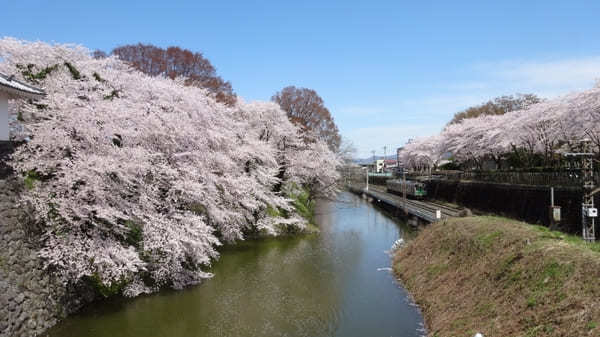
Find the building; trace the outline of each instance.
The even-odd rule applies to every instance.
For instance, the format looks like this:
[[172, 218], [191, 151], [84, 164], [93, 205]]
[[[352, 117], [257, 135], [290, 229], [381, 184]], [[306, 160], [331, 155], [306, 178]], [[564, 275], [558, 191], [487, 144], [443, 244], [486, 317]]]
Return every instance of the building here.
[[384, 168], [384, 160], [382, 159], [377, 159], [374, 163], [375, 172], [378, 173], [382, 173]]
[[394, 171], [397, 167], [398, 165], [397, 160], [393, 159], [386, 159], [384, 163], [384, 170], [390, 172], [390, 171]]
[[0, 73], [0, 142], [6, 142], [10, 140], [10, 130], [9, 121], [8, 100], [11, 99], [15, 99], [19, 98], [24, 99], [38, 99], [45, 96], [45, 92], [41, 89], [36, 88], [21, 82], [14, 79], [14, 76], [7, 76]]

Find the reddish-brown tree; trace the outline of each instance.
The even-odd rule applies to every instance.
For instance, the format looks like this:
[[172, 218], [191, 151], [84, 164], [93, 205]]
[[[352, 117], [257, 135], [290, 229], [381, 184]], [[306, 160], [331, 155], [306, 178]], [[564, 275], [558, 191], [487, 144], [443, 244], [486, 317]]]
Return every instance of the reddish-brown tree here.
[[217, 75], [214, 67], [201, 53], [192, 51], [178, 47], [169, 47], [165, 49], [149, 44], [139, 44], [133, 45], [126, 45], [115, 48], [112, 53], [121, 59], [127, 62], [135, 68], [143, 72], [152, 76], [166, 76], [171, 78], [182, 77], [186, 78], [186, 84], [205, 88], [212, 92], [218, 101], [231, 105], [236, 102], [236, 97], [233, 91], [231, 84]]
[[91, 56], [95, 59], [102, 59], [107, 57], [108, 56], [105, 51], [100, 50], [96, 50], [94, 51], [93, 51]]
[[484, 115], [502, 115], [508, 112], [525, 109], [529, 106], [543, 101], [539, 97], [534, 94], [516, 94], [515, 96], [511, 95], [498, 97], [485, 103], [472, 107], [466, 109], [455, 114], [452, 120], [447, 124], [454, 124], [459, 122], [464, 119], [475, 118]]
[[295, 124], [299, 126], [306, 132], [313, 132], [328, 144], [329, 148], [333, 151], [338, 151], [341, 141], [338, 129], [329, 110], [325, 107], [323, 99], [319, 96], [315, 90], [304, 88], [297, 88], [294, 86], [289, 86], [284, 88], [279, 92], [272, 96], [272, 101], [278, 103], [283, 110], [287, 112], [288, 118]]

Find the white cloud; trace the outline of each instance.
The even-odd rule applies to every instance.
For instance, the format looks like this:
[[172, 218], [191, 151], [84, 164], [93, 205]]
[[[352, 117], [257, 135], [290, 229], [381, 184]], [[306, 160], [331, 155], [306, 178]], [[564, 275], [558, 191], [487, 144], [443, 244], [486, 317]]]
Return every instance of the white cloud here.
[[445, 122], [435, 124], [428, 123], [420, 124], [405, 124], [380, 126], [357, 128], [344, 133], [347, 138], [352, 141], [357, 149], [357, 158], [367, 158], [373, 155], [371, 151], [375, 150], [377, 155], [384, 155], [383, 147], [387, 145], [387, 155], [394, 154], [397, 148], [403, 146], [409, 138], [413, 138], [427, 136], [438, 133], [441, 129]]
[[372, 118], [374, 116], [355, 116], [352, 125], [346, 124], [340, 125], [343, 136], [350, 140], [357, 149], [357, 158], [367, 158], [371, 156], [374, 149], [377, 155], [383, 155], [383, 146], [387, 146], [387, 155], [395, 153], [396, 148], [404, 145], [409, 138], [426, 137], [439, 133], [447, 122], [451, 119], [454, 113], [470, 106], [480, 103], [489, 98], [487, 96], [471, 95], [441, 95], [402, 100], [400, 106], [384, 112], [386, 122]]
[[523, 91], [531, 92], [546, 96], [555, 96], [576, 90], [584, 90], [590, 88], [600, 76], [600, 56], [542, 61], [509, 61], [481, 64], [473, 68], [490, 82], [495, 83], [492, 87], [512, 89], [512, 92]]
[[404, 104], [412, 111], [420, 112], [422, 116], [427, 116], [435, 118], [451, 118], [453, 114], [468, 107], [483, 103], [498, 96], [519, 93], [532, 93], [544, 98], [551, 98], [571, 92], [585, 90], [593, 87], [600, 77], [600, 56], [543, 61], [505, 61], [482, 63], [469, 67], [460, 73], [466, 79], [439, 85], [432, 90], [436, 93], [426, 97], [403, 100]]
[[468, 91], [466, 92], [460, 92], [455, 94], [449, 93], [434, 95], [422, 98], [403, 100], [404, 104], [410, 111], [418, 111], [422, 114], [433, 114], [436, 118], [440, 115], [446, 115], [451, 117], [454, 113], [473, 105], [479, 104], [491, 98], [479, 92]]
[[505, 61], [482, 63], [468, 67], [460, 72], [461, 79], [438, 84], [432, 86], [430, 95], [419, 97], [398, 97], [395, 105], [390, 107], [380, 107], [357, 106], [337, 109], [353, 120], [350, 128], [344, 127], [343, 134], [354, 143], [358, 151], [358, 157], [363, 158], [370, 157], [373, 149], [379, 155], [383, 155], [383, 146], [389, 146], [388, 154], [394, 153], [395, 149], [405, 144], [406, 140], [418, 136], [430, 136], [439, 132], [455, 113], [468, 107], [483, 103], [498, 96], [517, 93], [533, 93], [544, 98], [551, 98], [571, 92], [591, 88], [600, 76], [600, 56], [592, 57], [531, 61]]

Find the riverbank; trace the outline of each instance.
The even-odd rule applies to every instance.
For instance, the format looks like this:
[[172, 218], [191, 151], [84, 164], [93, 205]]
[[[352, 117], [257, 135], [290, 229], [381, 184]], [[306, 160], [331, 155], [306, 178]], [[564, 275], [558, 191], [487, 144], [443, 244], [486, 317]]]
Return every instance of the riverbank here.
[[399, 237], [403, 239], [410, 228], [379, 211], [371, 204], [349, 193], [341, 193], [336, 201], [319, 200], [315, 205], [314, 222], [321, 229], [318, 235], [291, 235], [274, 239], [248, 240], [222, 248], [219, 260], [214, 262], [209, 270], [215, 276], [201, 285], [181, 291], [163, 291], [158, 294], [130, 299], [113, 299], [96, 303], [67, 318], [46, 333], [45, 337], [82, 336], [95, 337], [127, 336], [132, 337], [159, 337], [272, 336], [387, 337], [391, 336], [418, 337], [422, 335], [422, 318], [418, 310], [407, 297], [407, 292], [395, 282], [394, 277], [388, 270], [391, 261], [386, 251]]
[[[18, 201], [25, 189], [22, 179], [14, 175], [10, 175], [5, 179], [0, 179], [0, 337], [25, 336], [39, 336], [60, 321], [83, 308], [96, 304], [110, 297], [124, 297], [121, 291], [98, 287], [92, 283], [84, 283], [76, 285], [62, 283], [57, 275], [44, 267], [44, 261], [40, 256], [40, 234], [34, 223], [28, 221], [30, 214]], [[314, 202], [307, 191], [301, 190], [289, 195], [293, 207], [299, 215], [305, 218], [307, 222], [304, 227], [297, 227], [281, 225], [281, 232], [277, 235], [263, 231], [258, 231], [253, 235], [249, 233], [244, 241], [237, 241], [228, 245], [234, 247], [252, 241], [266, 240], [270, 238], [279, 238], [283, 240], [318, 233], [319, 229], [314, 222], [315, 210]], [[281, 217], [285, 215], [277, 213], [270, 216]], [[213, 264], [219, 259], [214, 259]]]
[[430, 336], [472, 336], [479, 331], [487, 337], [499, 336], [600, 336], [600, 244], [588, 245], [578, 238], [509, 219], [497, 217], [481, 217], [456, 218], [430, 225], [404, 247], [396, 252], [393, 265], [394, 271], [422, 309]]

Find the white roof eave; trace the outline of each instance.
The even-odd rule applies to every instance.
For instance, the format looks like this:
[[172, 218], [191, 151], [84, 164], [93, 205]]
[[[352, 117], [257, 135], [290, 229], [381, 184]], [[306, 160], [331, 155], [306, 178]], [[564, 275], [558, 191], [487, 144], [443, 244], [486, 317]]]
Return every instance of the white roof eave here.
[[45, 97], [45, 93], [39, 93], [27, 92], [19, 90], [13, 88], [0, 85], [0, 92], [4, 92], [8, 94], [10, 98], [20, 98], [39, 99]]
[[46, 94], [42, 89], [36, 88], [29, 85], [13, 79], [2, 74], [0, 74], [0, 91], [7, 93], [10, 97], [19, 98], [23, 98], [38, 99], [44, 97]]

